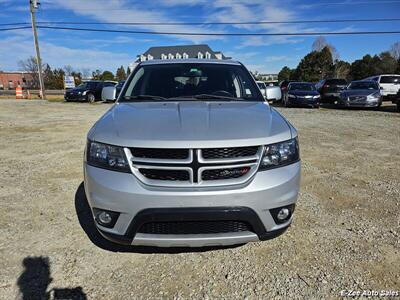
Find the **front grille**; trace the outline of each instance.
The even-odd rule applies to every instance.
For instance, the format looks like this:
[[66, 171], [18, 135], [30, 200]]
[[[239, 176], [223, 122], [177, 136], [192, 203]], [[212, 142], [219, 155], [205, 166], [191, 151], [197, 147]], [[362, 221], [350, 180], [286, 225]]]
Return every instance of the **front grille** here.
[[234, 168], [215, 169], [211, 169], [203, 171], [202, 176], [202, 180], [206, 181], [208, 180], [212, 180], [231, 179], [238, 178], [244, 176], [251, 169], [248, 167], [238, 167]]
[[364, 96], [353, 96], [349, 97], [349, 100], [352, 101], [365, 101], [366, 99], [366, 97]]
[[231, 158], [235, 158], [253, 156], [257, 154], [259, 147], [257, 146], [254, 146], [250, 147], [245, 147], [223, 148], [216, 148], [202, 149], [202, 157], [205, 159], [210, 159]]
[[142, 175], [149, 179], [155, 180], [174, 181], [189, 181], [189, 173], [185, 170], [165, 169], [150, 169], [140, 168], [139, 171]]
[[131, 152], [134, 157], [142, 158], [159, 159], [187, 159], [189, 155], [189, 150], [187, 149], [171, 149], [151, 148], [130, 148]]
[[130, 160], [134, 174], [143, 182], [150, 185], [170, 187], [192, 187], [197, 185], [202, 187], [211, 186], [221, 186], [225, 184], [223, 180], [227, 180], [226, 184], [240, 184], [255, 174], [260, 156], [261, 146], [250, 146], [248, 147], [214, 148], [200, 149], [183, 149], [177, 148], [173, 149], [159, 148], [130, 148], [131, 155]]
[[233, 232], [254, 231], [249, 223], [241, 221], [229, 220], [216, 220], [214, 221], [180, 221], [158, 222], [152, 222], [146, 223], [141, 226], [138, 231], [139, 233], [154, 234], [204, 234], [227, 233]]

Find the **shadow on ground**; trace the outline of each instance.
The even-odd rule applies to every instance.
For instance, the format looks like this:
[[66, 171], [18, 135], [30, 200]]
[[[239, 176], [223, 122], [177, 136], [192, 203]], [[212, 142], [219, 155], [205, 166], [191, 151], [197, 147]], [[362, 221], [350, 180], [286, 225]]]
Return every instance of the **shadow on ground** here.
[[75, 194], [75, 208], [80, 225], [92, 243], [104, 250], [115, 252], [127, 252], [148, 254], [153, 253], [161, 253], [174, 254], [192, 252], [204, 252], [223, 249], [235, 248], [243, 245], [223, 246], [190, 248], [182, 247], [176, 247], [166, 248], [142, 246], [138, 246], [122, 245], [111, 242], [103, 237], [98, 231], [95, 226], [90, 207], [87, 200], [84, 188], [84, 183], [82, 182], [79, 186]]
[[49, 259], [49, 257], [26, 257], [23, 261], [24, 270], [18, 279], [17, 284], [19, 288], [20, 295], [20, 299], [28, 300], [35, 299], [42, 299], [40, 300], [50, 299], [79, 300], [83, 300], [87, 299], [86, 294], [83, 292], [82, 287], [70, 288], [54, 288], [47, 292], [48, 285], [52, 282]]

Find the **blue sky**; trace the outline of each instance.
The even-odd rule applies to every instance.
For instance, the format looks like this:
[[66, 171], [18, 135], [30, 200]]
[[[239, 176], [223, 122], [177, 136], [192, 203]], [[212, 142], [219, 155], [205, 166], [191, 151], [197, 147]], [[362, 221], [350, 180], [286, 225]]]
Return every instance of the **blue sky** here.
[[[169, 0], [147, 1], [117, 0], [39, 0], [42, 4], [37, 14], [38, 21], [129, 22], [222, 22], [316, 20], [337, 19], [393, 18], [400, 18], [400, 0], [322, 0], [318, 1], [276, 0]], [[241, 61], [252, 71], [277, 73], [283, 66], [295, 67], [301, 58], [310, 51], [312, 43], [316, 37], [212, 37], [141, 35], [113, 33], [93, 33], [69, 31], [53, 31], [39, 28], [39, 37], [43, 61], [54, 67], [72, 66], [76, 69], [90, 71], [95, 69], [115, 71], [118, 66], [122, 65], [126, 66], [151, 46], [208, 43], [213, 50], [223, 51], [226, 55]], [[161, 26], [113, 26], [114, 29], [131, 30], [203, 32], [287, 32], [308, 31], [312, 32], [329, 31], [400, 30], [400, 22], [384, 22], [382, 23], [292, 24], [193, 26], [176, 25]], [[327, 40], [337, 48], [341, 59], [351, 62], [367, 54], [376, 54], [389, 49], [390, 45], [400, 40], [400, 35], [367, 35], [363, 36], [328, 36]], [[18, 70], [18, 61], [34, 54], [31, 29], [20, 31], [0, 32], [0, 70]], [[28, 0], [0, 0], [0, 23], [23, 22], [30, 22]], [[87, 27], [105, 28], [98, 25], [83, 25]]]

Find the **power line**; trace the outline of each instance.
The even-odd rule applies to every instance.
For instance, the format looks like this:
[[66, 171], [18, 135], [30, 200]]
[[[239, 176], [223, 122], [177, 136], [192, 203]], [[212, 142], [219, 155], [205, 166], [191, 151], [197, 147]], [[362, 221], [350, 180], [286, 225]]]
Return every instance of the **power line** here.
[[38, 28], [47, 29], [61, 30], [82, 31], [97, 32], [120, 33], [140, 34], [161, 35], [170, 35], [193, 36], [305, 36], [328, 35], [361, 35], [384, 34], [400, 34], [400, 31], [363, 31], [341, 32], [303, 32], [281, 33], [219, 33], [211, 32], [213, 33], [199, 32], [173, 32], [151, 31], [142, 31], [120, 30], [105, 29], [87, 28], [64, 27], [56, 26], [47, 26], [39, 25]]
[[52, 22], [48, 21], [44, 22], [36, 22], [39, 24], [54, 24], [77, 25], [134, 25], [156, 25], [160, 26], [179, 25], [248, 25], [271, 24], [286, 24], [319, 23], [333, 23], [366, 22], [387, 22], [400, 21], [400, 18], [390, 18], [382, 19], [376, 18], [374, 19], [355, 19], [323, 20], [304, 20], [282, 21], [260, 21], [238, 22], [81, 22], [59, 21]]
[[28, 25], [31, 23], [25, 22], [20, 22], [18, 23], [4, 23], [0, 24], [0, 26], [13, 26], [24, 25]]
[[[173, 25], [249, 25], [272, 24], [285, 24], [328, 23], [336, 23], [377, 22], [389, 22], [400, 21], [400, 18], [377, 18], [373, 19], [348, 19], [314, 20], [304, 20], [282, 21], [259, 21], [237, 22], [84, 22], [62, 21], [40, 21], [36, 24], [49, 25], [56, 24], [71, 25], [128, 25], [130, 26], [147, 25], [168, 26]], [[28, 25], [28, 22], [21, 22], [17, 23], [4, 23], [0, 24], [0, 26]]]
[[[170, 35], [193, 36], [302, 36], [337, 35], [369, 35], [392, 34], [400, 34], [400, 31], [363, 31], [341, 32], [302, 32], [280, 33], [222, 33], [190, 32], [171, 32], [149, 31], [142, 31], [120, 30], [105, 29], [87, 28], [62, 27], [54, 26], [46, 26], [40, 25], [36, 28], [47, 29], [60, 30], [81, 31], [96, 32], [119, 33], [139, 34], [160, 35]], [[9, 31], [25, 29], [30, 29], [30, 26], [20, 26], [22, 27], [0, 28], [0, 31]]]
[[31, 26], [23, 26], [19, 27], [15, 27], [5, 28], [0, 28], [0, 31], [11, 31], [16, 30], [27, 29], [31, 29]]

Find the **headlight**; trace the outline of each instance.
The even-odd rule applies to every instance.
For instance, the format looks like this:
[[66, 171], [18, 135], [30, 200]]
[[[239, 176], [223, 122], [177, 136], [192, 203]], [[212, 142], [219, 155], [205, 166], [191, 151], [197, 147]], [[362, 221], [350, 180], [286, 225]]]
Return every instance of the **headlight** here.
[[288, 97], [291, 98], [296, 98], [296, 96], [291, 94], [288, 94]]
[[81, 93], [83, 94], [81, 95], [85, 96], [87, 92], [88, 91], [85, 91]]
[[370, 98], [379, 98], [381, 96], [380, 93], [381, 92], [376, 92], [368, 96]]
[[286, 141], [279, 143], [264, 146], [264, 151], [262, 159], [259, 170], [265, 170], [269, 169], [288, 165], [293, 163], [299, 161], [300, 157], [298, 141], [297, 136], [296, 138]]
[[317, 96], [313, 96], [313, 99], [317, 99], [320, 98], [320, 95], [315, 95]]
[[96, 142], [88, 141], [86, 150], [87, 160], [88, 164], [96, 167], [108, 169], [116, 171], [125, 172], [130, 172], [129, 165], [126, 156], [122, 147], [114, 146], [100, 143]]

